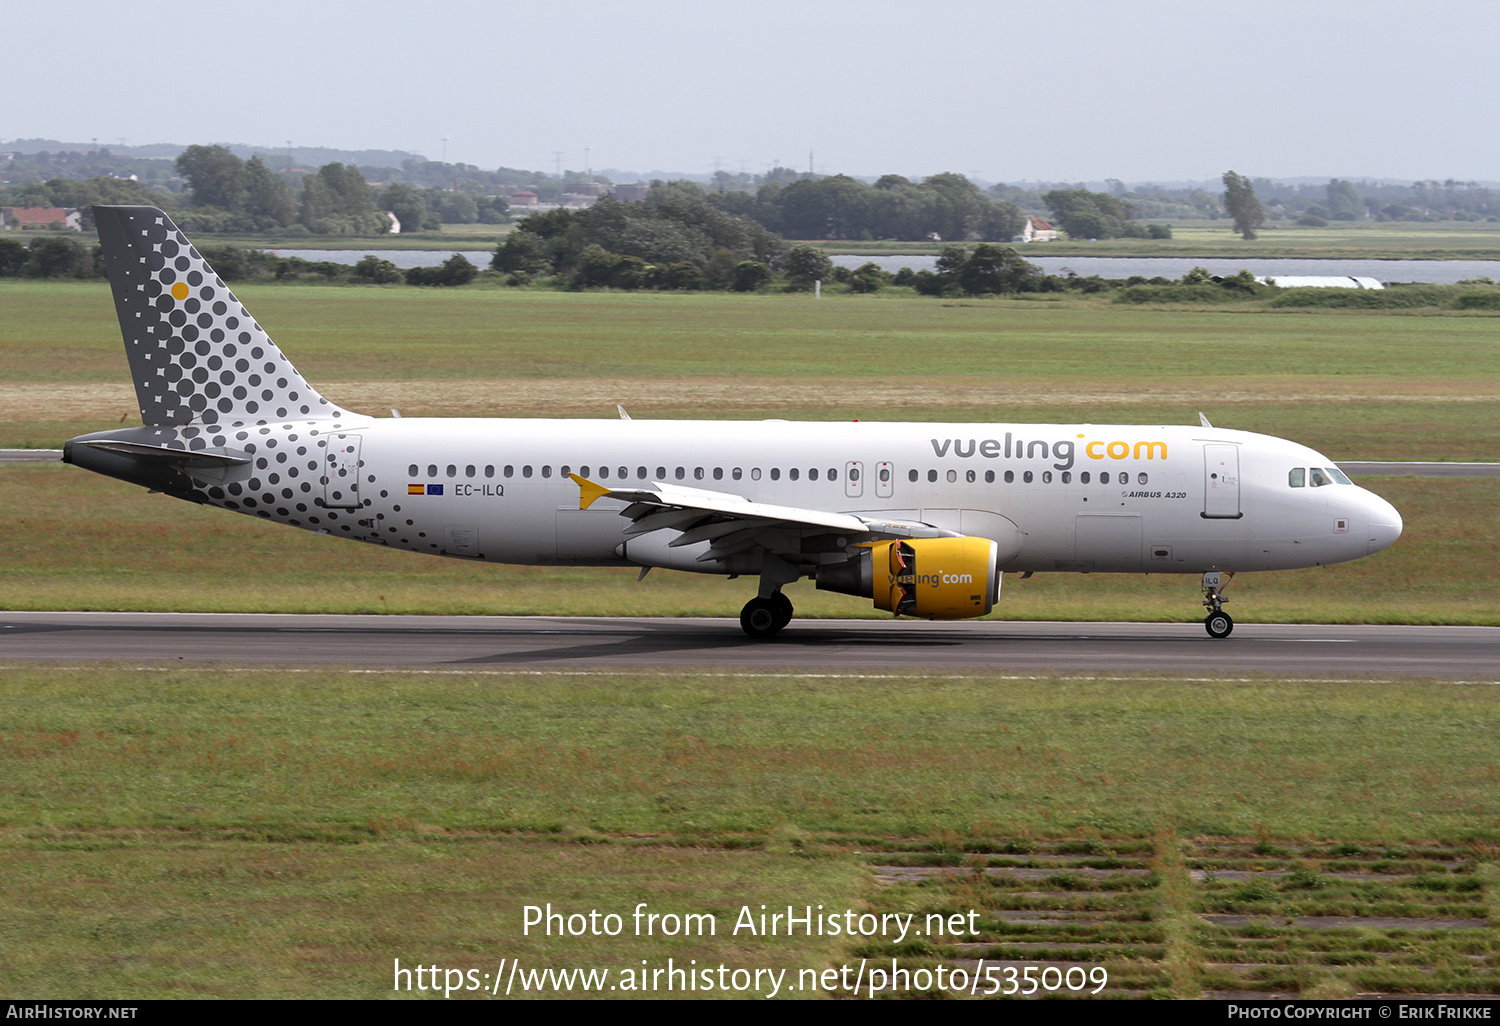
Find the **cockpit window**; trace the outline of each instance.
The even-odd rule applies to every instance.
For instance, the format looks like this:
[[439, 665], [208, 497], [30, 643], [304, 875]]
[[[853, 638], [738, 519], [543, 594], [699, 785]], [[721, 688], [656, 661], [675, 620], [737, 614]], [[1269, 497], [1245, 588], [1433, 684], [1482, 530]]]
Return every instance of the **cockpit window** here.
[[1315, 467], [1310, 469], [1310, 483], [1312, 487], [1317, 487], [1334, 484], [1334, 480], [1326, 473], [1324, 469]]
[[1289, 486], [1293, 488], [1298, 488], [1305, 487], [1306, 472], [1305, 468], [1292, 468], [1289, 473]]
[[1351, 485], [1354, 483], [1341, 470], [1335, 467], [1326, 468], [1327, 473], [1333, 477], [1338, 484]]

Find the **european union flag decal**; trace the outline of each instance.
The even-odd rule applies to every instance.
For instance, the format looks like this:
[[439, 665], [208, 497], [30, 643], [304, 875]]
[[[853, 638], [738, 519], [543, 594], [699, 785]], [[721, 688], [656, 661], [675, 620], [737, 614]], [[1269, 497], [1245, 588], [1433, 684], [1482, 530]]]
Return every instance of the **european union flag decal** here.
[[444, 486], [441, 484], [427, 484], [427, 495], [444, 495]]

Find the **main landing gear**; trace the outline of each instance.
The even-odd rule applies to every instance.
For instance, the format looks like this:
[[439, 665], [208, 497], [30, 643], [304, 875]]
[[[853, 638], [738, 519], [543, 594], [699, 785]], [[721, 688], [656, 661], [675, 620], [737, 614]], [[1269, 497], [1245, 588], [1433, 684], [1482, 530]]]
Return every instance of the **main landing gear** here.
[[[1222, 605], [1229, 600], [1221, 592], [1228, 582], [1220, 572], [1213, 571], [1203, 574], [1202, 584], [1205, 598], [1202, 605], [1210, 610], [1204, 622], [1208, 634], [1213, 638], [1220, 639], [1228, 637], [1233, 630], [1234, 624], [1230, 615], [1223, 611]], [[1232, 580], [1232, 572], [1226, 575]]]
[[768, 640], [781, 631], [792, 619], [794, 610], [791, 602], [779, 590], [768, 597], [758, 597], [751, 600], [744, 606], [740, 618], [742, 628], [752, 640]]

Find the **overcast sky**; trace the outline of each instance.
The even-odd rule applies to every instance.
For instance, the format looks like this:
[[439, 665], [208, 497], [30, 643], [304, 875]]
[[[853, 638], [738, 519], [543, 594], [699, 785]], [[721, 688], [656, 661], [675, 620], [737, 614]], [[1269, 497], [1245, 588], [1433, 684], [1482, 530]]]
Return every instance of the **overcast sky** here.
[[1237, 0], [856, 0], [742, 0], [735, 2], [656, 0], [439, 0], [435, 2], [268, 0], [246, 5], [180, 0], [58, 0], [9, 6], [5, 19], [7, 87], [0, 108], [0, 145], [15, 138], [188, 143], [213, 142], [412, 150], [452, 161], [552, 171], [557, 150], [565, 166], [706, 173], [715, 167], [762, 172], [775, 162], [828, 173], [924, 175], [948, 169], [992, 181], [1208, 179], [1230, 169], [1254, 176], [1500, 179], [1494, 105], [1500, 96], [1500, 3], [1495, 0]]

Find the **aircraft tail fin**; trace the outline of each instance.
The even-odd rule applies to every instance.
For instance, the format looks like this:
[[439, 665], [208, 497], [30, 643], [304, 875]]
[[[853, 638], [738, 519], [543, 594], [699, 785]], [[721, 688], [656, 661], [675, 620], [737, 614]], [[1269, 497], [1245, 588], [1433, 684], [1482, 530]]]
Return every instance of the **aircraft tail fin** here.
[[220, 425], [227, 426], [340, 417], [344, 414], [309, 385], [163, 210], [147, 206], [95, 206], [94, 215], [144, 425], [155, 426]]

